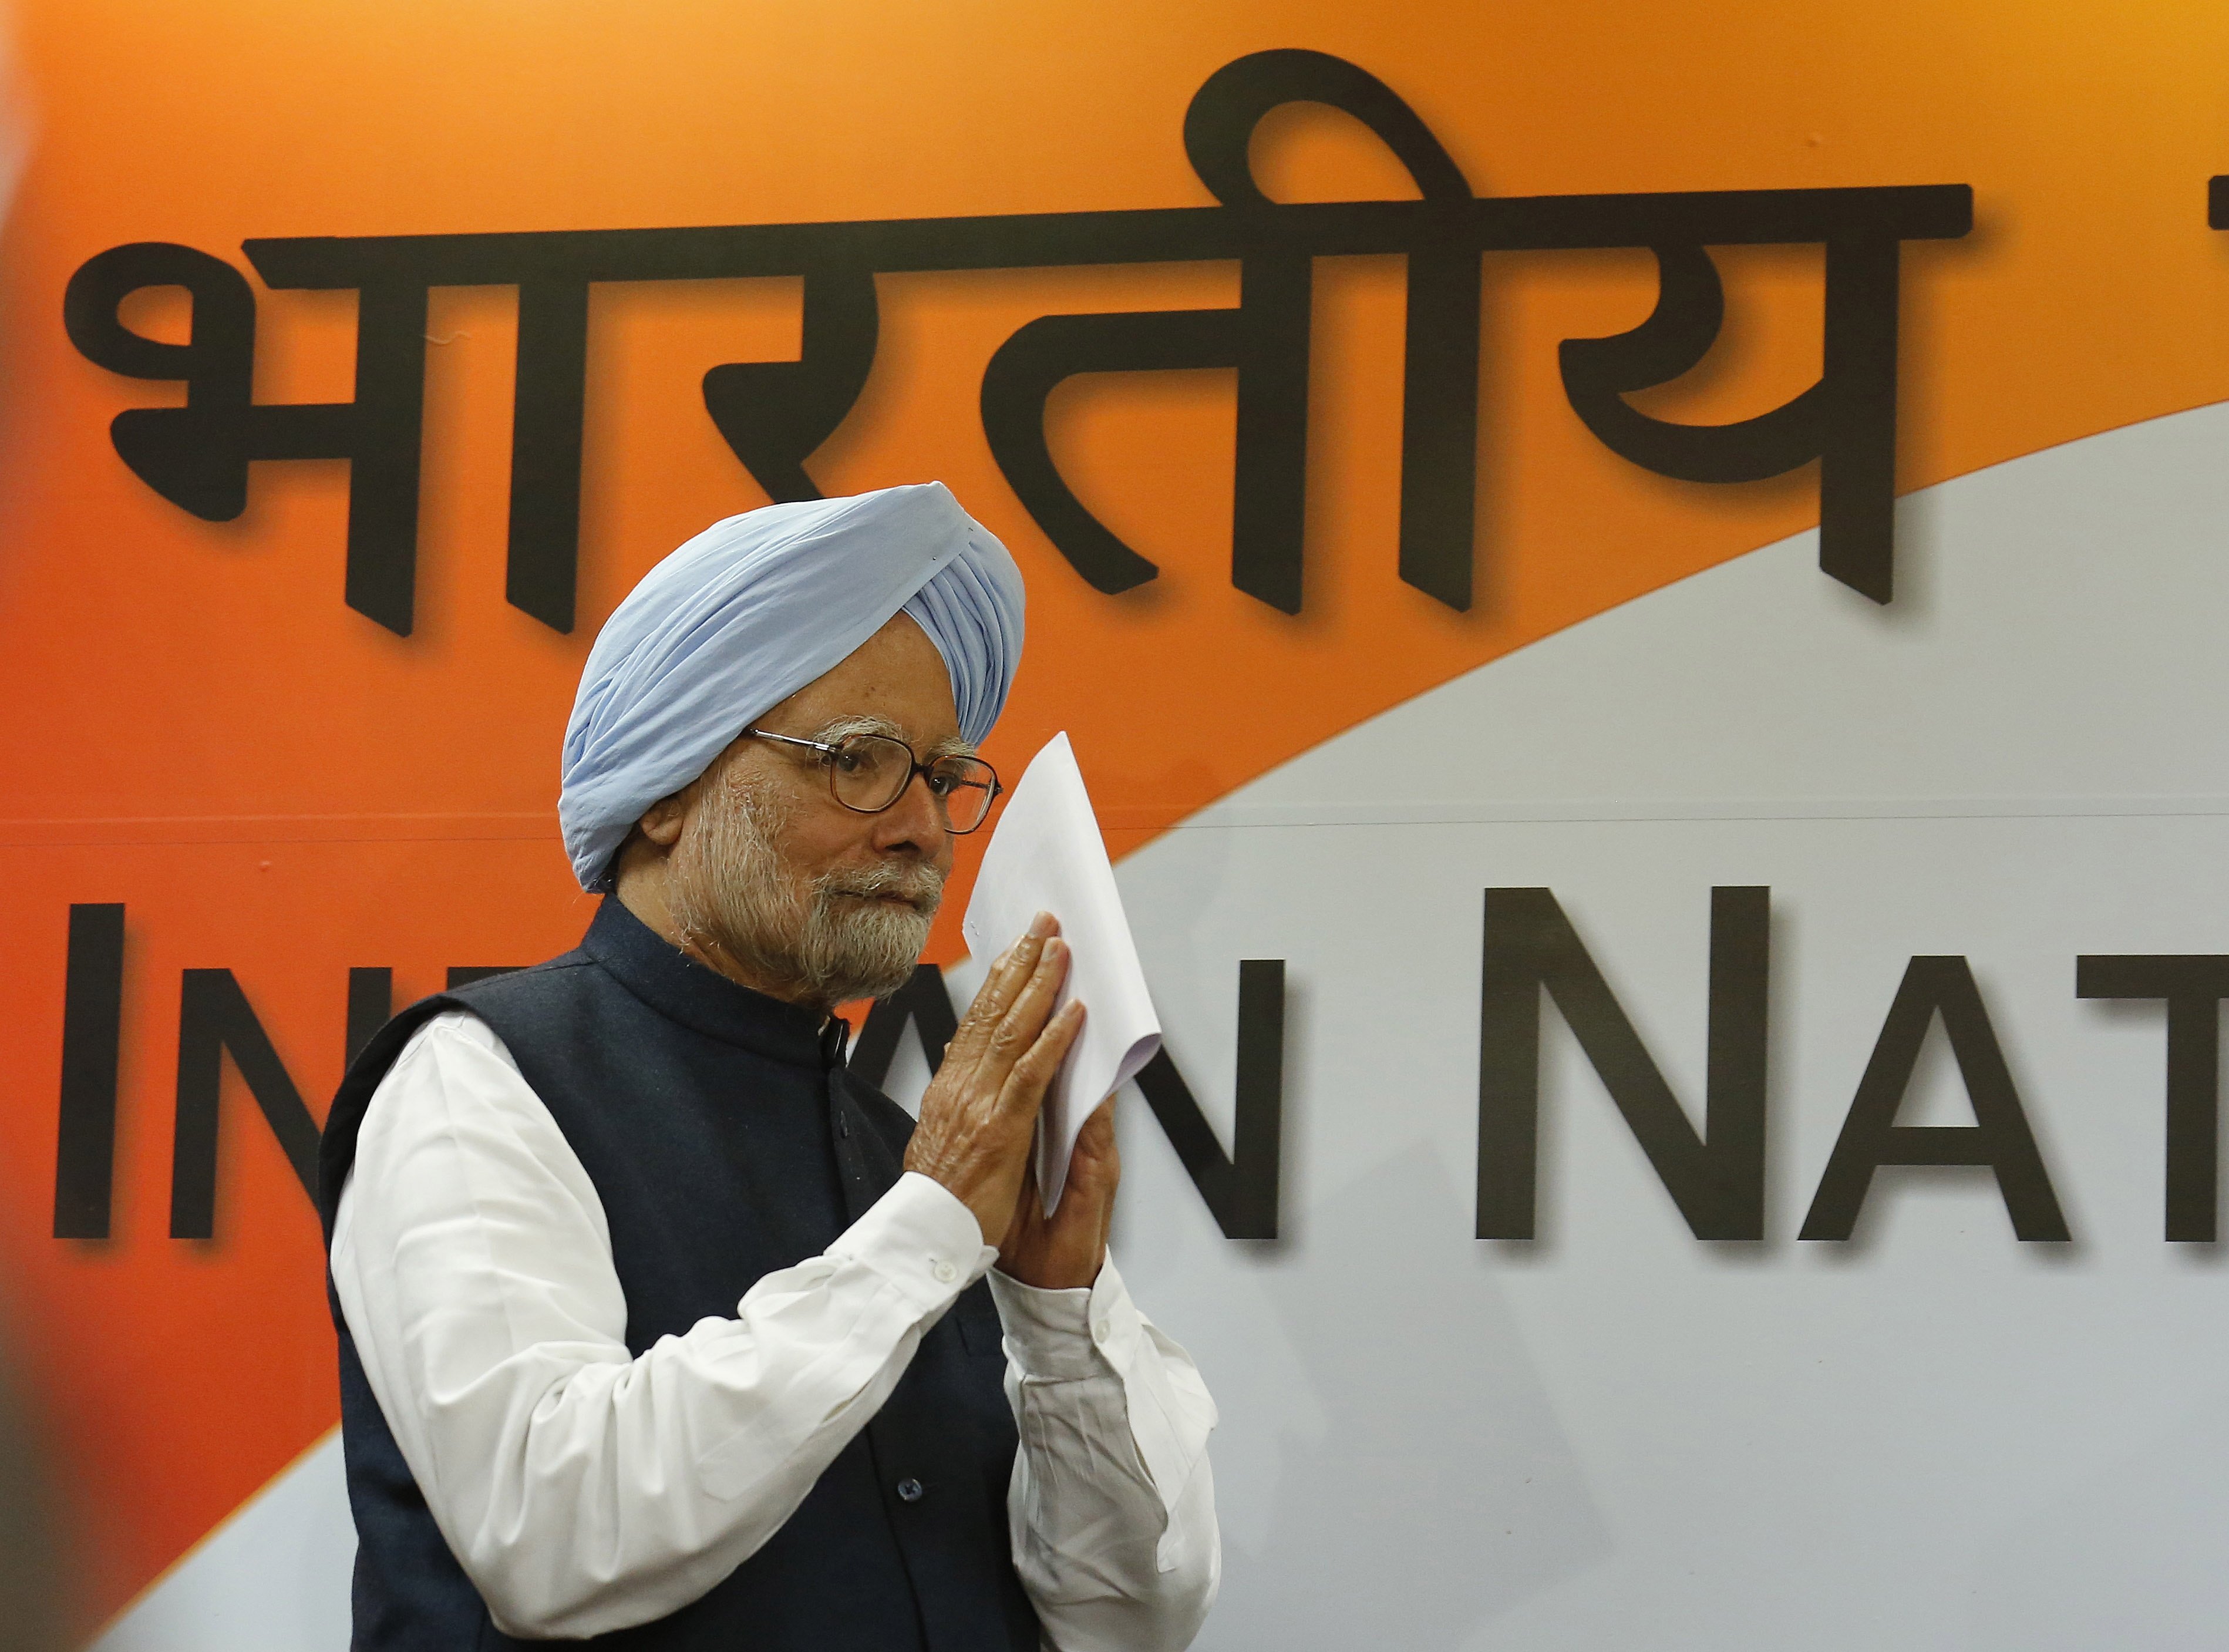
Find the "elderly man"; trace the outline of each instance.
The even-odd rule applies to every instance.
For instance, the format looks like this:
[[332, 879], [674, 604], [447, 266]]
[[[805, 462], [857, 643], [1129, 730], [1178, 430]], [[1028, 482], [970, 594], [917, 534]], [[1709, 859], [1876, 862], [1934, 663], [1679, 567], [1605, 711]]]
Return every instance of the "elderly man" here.
[[543, 965], [424, 1000], [390, 1023], [351, 1067], [326, 1126], [322, 1192], [340, 1347], [345, 1459], [358, 1530], [355, 1646], [421, 1652], [603, 1636], [630, 1647], [958, 1652], [1184, 1647], [1214, 1597], [1220, 1559], [1205, 1443], [1215, 1411], [1187, 1355], [1137, 1313], [1104, 1249], [1119, 1168], [1106, 1107], [1086, 1127], [1057, 1212], [1044, 1217], [1026, 1164], [1035, 1114], [1082, 1014], [1053, 1010], [1066, 952], [1045, 917], [996, 962], [913, 1121], [846, 1071], [838, 1004], [892, 992], [909, 976], [936, 910], [954, 835], [982, 825], [998, 782], [973, 750], [1001, 710], [1022, 641], [1021, 579], [1003, 547], [935, 484], [760, 510], [716, 525], [661, 562], [620, 606], [592, 650], [565, 742], [561, 822], [581, 884], [607, 896], [580, 948]]

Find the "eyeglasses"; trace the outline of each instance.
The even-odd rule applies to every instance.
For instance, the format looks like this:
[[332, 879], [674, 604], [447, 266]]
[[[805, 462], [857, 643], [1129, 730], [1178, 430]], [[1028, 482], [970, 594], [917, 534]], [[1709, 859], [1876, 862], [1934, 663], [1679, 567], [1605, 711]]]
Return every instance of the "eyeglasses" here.
[[897, 803], [916, 775], [921, 775], [949, 833], [964, 836], [980, 827], [1002, 788], [992, 766], [976, 758], [950, 755], [924, 765], [905, 742], [882, 735], [854, 733], [832, 742], [815, 741], [749, 728], [746, 735], [814, 751], [827, 775], [832, 796], [846, 809], [866, 814], [879, 813]]

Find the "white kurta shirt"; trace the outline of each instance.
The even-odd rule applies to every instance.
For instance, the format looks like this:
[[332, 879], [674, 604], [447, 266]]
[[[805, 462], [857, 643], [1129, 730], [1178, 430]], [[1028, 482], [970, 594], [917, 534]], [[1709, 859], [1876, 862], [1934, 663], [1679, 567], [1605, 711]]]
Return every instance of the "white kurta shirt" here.
[[[336, 1292], [374, 1394], [445, 1538], [506, 1634], [582, 1638], [658, 1618], [698, 1598], [770, 1539], [889, 1396], [925, 1334], [995, 1260], [967, 1206], [933, 1179], [909, 1172], [822, 1255], [758, 1280], [728, 1318], [710, 1318], [633, 1357], [604, 1212], [585, 1169], [491, 1028], [466, 1012], [446, 1012], [417, 1031], [374, 1094], [337, 1210], [330, 1257]], [[1220, 1552], [1206, 1443], [1216, 1410], [1190, 1357], [1136, 1311], [1110, 1257], [1089, 1290], [1037, 1290], [991, 1270], [1008, 1362], [1005, 1385], [1021, 1437], [1007, 1502], [1014, 1563], [1052, 1647], [1062, 1652], [1184, 1648], [1197, 1632], [1219, 1583]]]

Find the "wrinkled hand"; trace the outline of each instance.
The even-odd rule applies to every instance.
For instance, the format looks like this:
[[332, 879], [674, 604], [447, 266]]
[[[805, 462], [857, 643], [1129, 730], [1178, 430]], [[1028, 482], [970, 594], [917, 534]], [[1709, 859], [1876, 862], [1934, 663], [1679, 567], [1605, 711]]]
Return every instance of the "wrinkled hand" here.
[[988, 1244], [1009, 1232], [1026, 1176], [1033, 1130], [1048, 1086], [1083, 1021], [1082, 1004], [1072, 1002], [1056, 1016], [1052, 1008], [1070, 958], [1055, 919], [1041, 912], [1024, 936], [997, 961], [950, 1043], [944, 1060], [923, 1096], [919, 1122], [908, 1147], [903, 1167], [938, 1180], [970, 1208]]
[[1095, 1283], [1103, 1263], [1121, 1169], [1114, 1128], [1114, 1098], [1109, 1097], [1088, 1119], [1076, 1143], [1060, 1202], [1050, 1219], [1044, 1216], [1032, 1167], [1025, 1177], [1012, 1222], [1001, 1244], [999, 1268], [1009, 1276], [1034, 1288], [1059, 1289], [1089, 1288]]

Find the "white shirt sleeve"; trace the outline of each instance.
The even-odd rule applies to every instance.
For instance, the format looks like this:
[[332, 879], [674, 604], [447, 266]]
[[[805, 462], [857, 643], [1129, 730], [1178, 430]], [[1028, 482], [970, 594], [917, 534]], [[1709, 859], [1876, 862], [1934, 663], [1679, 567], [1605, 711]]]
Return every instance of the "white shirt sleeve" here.
[[1006, 1391], [1021, 1439], [1009, 1493], [1009, 1523], [1015, 1566], [1055, 1652], [1177, 1652], [1191, 1643], [1212, 1604], [1220, 1583], [1219, 1537], [1206, 1444], [1217, 1413], [1191, 1357], [1136, 1309], [1110, 1256], [1090, 1289], [1047, 1290], [1030, 1288], [994, 1270], [989, 1278], [1005, 1334]]
[[[935, 1180], [909, 1173], [821, 1256], [764, 1276], [742, 1298], [734, 1318], [708, 1318], [633, 1358], [623, 1341], [626, 1315], [601, 1205], [582, 1166], [492, 1030], [467, 1012], [437, 1016], [410, 1040], [369, 1104], [336, 1218], [331, 1262], [336, 1292], [372, 1390], [445, 1537], [505, 1632], [524, 1636], [588, 1636], [653, 1620], [697, 1599], [768, 1540], [887, 1398], [928, 1330], [995, 1258], [967, 1208]], [[1169, 1497], [1130, 1495], [1126, 1505], [1162, 1551], [1192, 1504], [1172, 1482]], [[1063, 1605], [1040, 1602], [1049, 1634], [1061, 1651], [1113, 1643], [1070, 1634]], [[1147, 1423], [1127, 1459], [1151, 1477], [1169, 1453]], [[1029, 1522], [1034, 1540], [1074, 1550], [1080, 1535], [1057, 1520]], [[1081, 1543], [1081, 1552], [1138, 1538], [1127, 1526]], [[1026, 1408], [1027, 1381], [1009, 1370], [1009, 1388]], [[1147, 1578], [1148, 1601], [1172, 1593]], [[1159, 1336], [1140, 1321], [1140, 1347]]]

